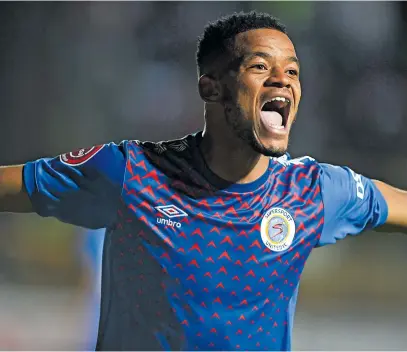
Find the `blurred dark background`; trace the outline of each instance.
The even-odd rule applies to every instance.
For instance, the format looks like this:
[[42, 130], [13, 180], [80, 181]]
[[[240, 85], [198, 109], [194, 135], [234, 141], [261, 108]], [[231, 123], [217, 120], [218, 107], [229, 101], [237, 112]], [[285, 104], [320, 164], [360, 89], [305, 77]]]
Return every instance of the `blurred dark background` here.
[[[407, 2], [233, 2], [0, 2], [0, 165], [14, 164], [104, 142], [128, 139], [155, 140], [176, 138], [201, 129], [203, 125], [203, 105], [197, 93], [195, 59], [196, 40], [207, 22], [229, 12], [254, 9], [271, 13], [286, 23], [301, 61], [303, 97], [297, 122], [292, 133], [290, 152], [293, 156], [310, 155], [321, 161], [350, 166], [361, 173], [407, 189]], [[90, 340], [96, 320], [89, 308], [97, 278], [97, 253], [102, 236], [100, 232], [88, 233], [84, 230], [32, 215], [6, 215], [0, 217], [0, 349], [85, 349]], [[331, 350], [361, 349], [370, 350], [407, 350], [407, 307], [407, 239], [401, 235], [367, 233], [313, 252], [303, 275], [294, 334], [294, 349]]]

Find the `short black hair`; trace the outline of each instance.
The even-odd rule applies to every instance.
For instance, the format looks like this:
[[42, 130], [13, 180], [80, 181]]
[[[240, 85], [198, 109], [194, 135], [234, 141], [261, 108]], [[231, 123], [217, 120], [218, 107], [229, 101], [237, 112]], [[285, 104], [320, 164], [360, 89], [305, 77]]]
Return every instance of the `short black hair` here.
[[232, 39], [238, 34], [249, 30], [267, 28], [274, 29], [286, 34], [287, 32], [285, 25], [278, 19], [269, 14], [253, 11], [249, 12], [243, 12], [235, 13], [219, 18], [217, 21], [208, 23], [204, 30], [202, 36], [198, 38], [196, 57], [196, 62], [198, 67], [198, 71], [201, 73], [206, 63], [208, 58], [213, 59], [220, 55], [226, 51], [227, 40]]

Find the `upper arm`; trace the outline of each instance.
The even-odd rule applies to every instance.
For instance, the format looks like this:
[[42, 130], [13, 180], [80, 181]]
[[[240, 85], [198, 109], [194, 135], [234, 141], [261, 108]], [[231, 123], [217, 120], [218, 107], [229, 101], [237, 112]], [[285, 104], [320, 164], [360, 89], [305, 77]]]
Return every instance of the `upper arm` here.
[[118, 144], [111, 143], [81, 150], [71, 153], [67, 153], [54, 158], [45, 158], [25, 164], [23, 172], [23, 179], [26, 190], [35, 211], [42, 216], [51, 216], [68, 223], [89, 228], [100, 228], [108, 226], [114, 220], [120, 199], [126, 160], [126, 143]]
[[[376, 186], [380, 191], [386, 201], [388, 208], [388, 216], [385, 224], [404, 228], [407, 228], [407, 192], [396, 188], [389, 185], [383, 182], [375, 180], [374, 182]], [[389, 230], [390, 228], [387, 225], [383, 230]], [[399, 231], [402, 229], [394, 228], [395, 230]]]
[[348, 235], [356, 235], [368, 228], [373, 228], [381, 225], [386, 221], [388, 214], [388, 209], [387, 204], [383, 196], [372, 180], [360, 175], [345, 167], [340, 167], [327, 164], [321, 164], [321, 173], [320, 177], [322, 197], [324, 209], [324, 226], [318, 246], [337, 242], [336, 240], [341, 239]]

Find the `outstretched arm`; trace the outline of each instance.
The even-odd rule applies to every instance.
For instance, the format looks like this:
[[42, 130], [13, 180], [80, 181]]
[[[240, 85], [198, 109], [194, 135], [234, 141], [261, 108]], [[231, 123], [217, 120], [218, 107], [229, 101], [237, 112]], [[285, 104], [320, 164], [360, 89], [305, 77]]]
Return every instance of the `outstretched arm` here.
[[88, 228], [103, 228], [109, 226], [115, 219], [120, 199], [126, 159], [126, 142], [119, 145], [112, 143], [82, 149], [52, 158], [44, 158], [18, 166], [12, 166], [0, 168], [0, 212], [35, 212], [44, 217], [54, 217], [64, 222]]
[[322, 232], [319, 240], [317, 246], [322, 246], [335, 243], [345, 237], [358, 235], [368, 229], [376, 229], [385, 224], [389, 217], [387, 201], [375, 182], [366, 177], [356, 173], [348, 167], [341, 167], [328, 164], [321, 164], [321, 172], [320, 183], [324, 213], [324, 223]]
[[372, 180], [357, 173], [346, 167], [342, 167], [326, 164], [320, 164], [322, 172], [320, 182], [324, 208], [324, 225], [318, 245], [321, 246], [334, 243], [338, 240], [342, 239], [349, 235], [357, 235], [368, 229], [388, 233], [407, 233], [407, 191], [398, 189], [380, 181]]
[[27, 213], [33, 211], [32, 207], [31, 202], [25, 189], [23, 182], [23, 165], [18, 165], [14, 166], [10, 166], [0, 167], [0, 212], [8, 212]]
[[374, 180], [376, 186], [379, 190], [383, 196], [387, 204], [388, 208], [388, 214], [387, 219], [385, 224], [377, 229], [378, 231], [383, 232], [400, 232], [407, 233], [407, 191], [401, 190], [391, 186], [381, 181]]

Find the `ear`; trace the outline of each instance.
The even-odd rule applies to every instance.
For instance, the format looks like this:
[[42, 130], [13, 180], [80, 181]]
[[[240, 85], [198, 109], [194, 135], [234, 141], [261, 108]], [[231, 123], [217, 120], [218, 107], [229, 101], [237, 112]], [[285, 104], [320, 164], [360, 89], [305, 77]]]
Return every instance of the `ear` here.
[[217, 103], [221, 100], [222, 96], [222, 93], [221, 86], [220, 82], [213, 77], [209, 75], [204, 74], [199, 78], [198, 85], [199, 93], [202, 99], [207, 103]]

